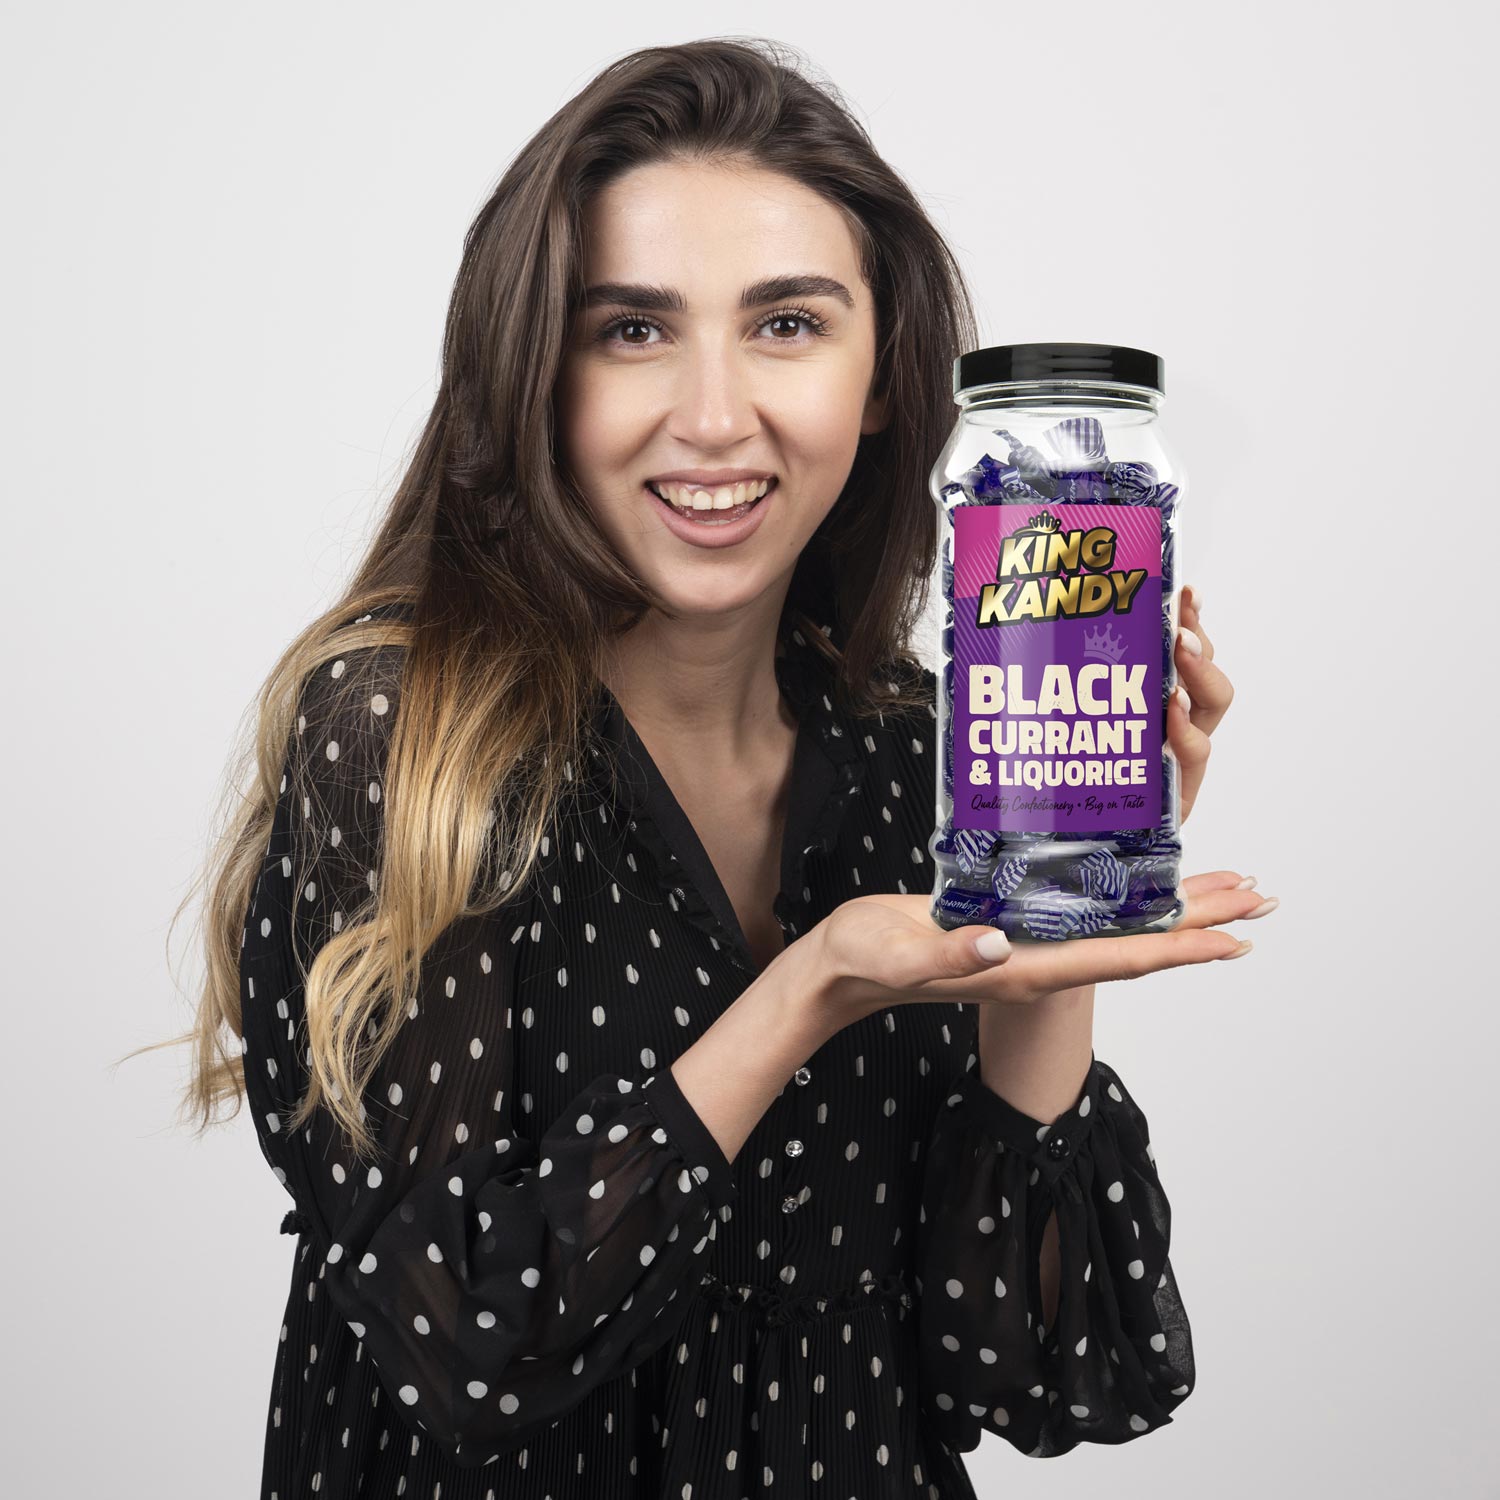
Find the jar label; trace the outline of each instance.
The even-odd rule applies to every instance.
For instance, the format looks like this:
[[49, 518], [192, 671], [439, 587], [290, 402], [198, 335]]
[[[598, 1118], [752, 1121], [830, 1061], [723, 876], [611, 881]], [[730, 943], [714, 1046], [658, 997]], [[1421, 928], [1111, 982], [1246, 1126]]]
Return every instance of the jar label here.
[[1155, 827], [1160, 820], [1164, 729], [1163, 687], [1162, 516], [1152, 505], [1049, 504], [1046, 508], [1009, 504], [960, 506], [953, 511], [953, 823], [958, 828], [1106, 836], [1111, 831]]

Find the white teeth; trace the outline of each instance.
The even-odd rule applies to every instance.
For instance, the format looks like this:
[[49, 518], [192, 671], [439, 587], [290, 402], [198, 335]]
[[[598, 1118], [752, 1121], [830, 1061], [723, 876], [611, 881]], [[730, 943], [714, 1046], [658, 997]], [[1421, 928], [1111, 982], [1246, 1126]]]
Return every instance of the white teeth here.
[[677, 508], [699, 510], [723, 510], [763, 497], [771, 485], [770, 479], [722, 486], [712, 489], [669, 482], [657, 482], [650, 485], [659, 495]]

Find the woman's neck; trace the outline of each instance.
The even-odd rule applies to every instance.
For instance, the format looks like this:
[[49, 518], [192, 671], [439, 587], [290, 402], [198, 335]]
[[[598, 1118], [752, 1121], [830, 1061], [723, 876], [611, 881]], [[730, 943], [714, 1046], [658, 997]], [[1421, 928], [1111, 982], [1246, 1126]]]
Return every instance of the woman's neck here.
[[665, 618], [653, 612], [613, 645], [603, 676], [606, 685], [665, 774], [670, 764], [690, 773], [694, 767], [730, 767], [777, 755], [784, 749], [788, 727], [795, 724], [781, 697], [775, 669], [783, 596], [759, 598], [731, 615]]

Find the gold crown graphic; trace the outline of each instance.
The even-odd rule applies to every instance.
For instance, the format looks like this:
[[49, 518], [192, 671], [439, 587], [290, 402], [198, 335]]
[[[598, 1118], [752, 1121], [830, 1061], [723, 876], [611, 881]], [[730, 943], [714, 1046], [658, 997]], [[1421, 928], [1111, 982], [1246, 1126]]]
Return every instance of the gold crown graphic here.
[[1027, 519], [1027, 524], [1020, 529], [1025, 532], [1040, 533], [1050, 533], [1060, 531], [1063, 524], [1048, 511], [1044, 511]]

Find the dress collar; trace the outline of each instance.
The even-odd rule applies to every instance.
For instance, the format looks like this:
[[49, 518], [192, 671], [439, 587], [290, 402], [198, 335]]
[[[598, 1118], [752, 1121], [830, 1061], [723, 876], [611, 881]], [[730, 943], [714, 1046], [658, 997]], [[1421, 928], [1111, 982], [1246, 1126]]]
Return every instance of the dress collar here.
[[[813, 924], [807, 864], [812, 856], [833, 850], [847, 809], [860, 794], [867, 762], [854, 743], [855, 728], [836, 706], [835, 667], [821, 656], [802, 628], [790, 623], [782, 632], [783, 652], [774, 661], [778, 684], [798, 723], [791, 787], [782, 843], [781, 882], [773, 907], [788, 944]], [[661, 892], [752, 977], [759, 973], [732, 906], [694, 828], [614, 696], [601, 682], [596, 728], [609, 747], [617, 772], [612, 792], [619, 816], [649, 852]], [[605, 765], [600, 786], [610, 797], [609, 768]], [[831, 625], [816, 627], [836, 641]]]

